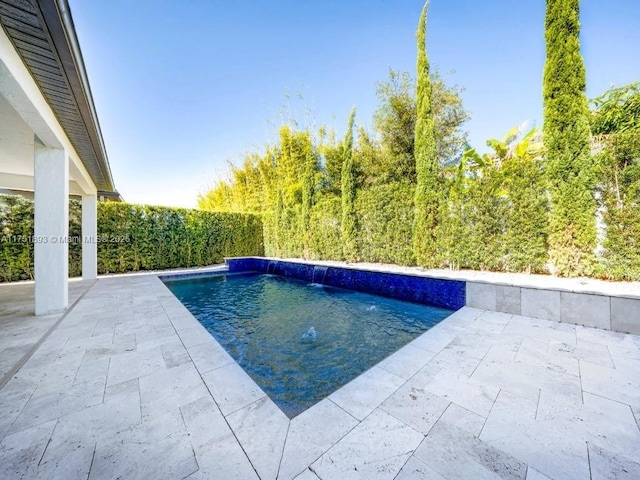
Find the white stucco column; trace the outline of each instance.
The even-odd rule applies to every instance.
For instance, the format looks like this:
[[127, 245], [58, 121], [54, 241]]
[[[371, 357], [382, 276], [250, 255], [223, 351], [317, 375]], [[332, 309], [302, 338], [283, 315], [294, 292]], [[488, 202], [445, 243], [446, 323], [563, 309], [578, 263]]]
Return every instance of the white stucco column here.
[[97, 195], [82, 195], [82, 235], [83, 239], [82, 248], [82, 278], [86, 280], [97, 278], [97, 245], [96, 241], [97, 237]]
[[34, 233], [35, 293], [35, 315], [43, 315], [65, 311], [68, 305], [68, 229], [69, 215], [68, 211], [69, 193], [69, 161], [64, 149], [55, 149], [44, 146], [36, 138], [35, 147], [34, 172], [34, 192], [35, 200]]

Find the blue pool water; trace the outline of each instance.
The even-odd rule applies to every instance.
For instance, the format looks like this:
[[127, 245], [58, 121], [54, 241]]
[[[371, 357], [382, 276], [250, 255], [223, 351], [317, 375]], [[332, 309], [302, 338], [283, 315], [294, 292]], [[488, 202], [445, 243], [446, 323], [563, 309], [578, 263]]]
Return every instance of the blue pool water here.
[[166, 285], [290, 419], [299, 414], [397, 350], [452, 313], [452, 310], [401, 301], [369, 294], [318, 285], [279, 276], [262, 274], [230, 274], [174, 281], [165, 279]]

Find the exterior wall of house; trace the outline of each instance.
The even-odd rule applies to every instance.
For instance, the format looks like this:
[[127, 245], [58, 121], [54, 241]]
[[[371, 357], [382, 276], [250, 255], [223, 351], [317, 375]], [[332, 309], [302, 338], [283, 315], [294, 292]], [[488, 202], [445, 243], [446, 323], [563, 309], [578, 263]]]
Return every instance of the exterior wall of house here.
[[[35, 259], [35, 315], [45, 315], [64, 311], [68, 305], [68, 201], [70, 193], [83, 196], [83, 237], [96, 238], [96, 203], [97, 189], [80, 158], [5, 32], [0, 28], [0, 190], [34, 191], [35, 209], [34, 255]], [[83, 278], [96, 278], [97, 258], [95, 244], [88, 242], [83, 244]]]

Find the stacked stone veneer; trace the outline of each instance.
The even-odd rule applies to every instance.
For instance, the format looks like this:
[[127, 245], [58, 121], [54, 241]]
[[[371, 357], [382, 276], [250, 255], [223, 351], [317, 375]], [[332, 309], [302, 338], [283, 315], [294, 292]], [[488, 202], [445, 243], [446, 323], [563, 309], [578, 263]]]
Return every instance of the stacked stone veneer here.
[[467, 281], [466, 286], [466, 302], [467, 306], [573, 324], [593, 327], [625, 333], [640, 334], [640, 298], [613, 296], [604, 294], [576, 292], [520, 286], [506, 285]]

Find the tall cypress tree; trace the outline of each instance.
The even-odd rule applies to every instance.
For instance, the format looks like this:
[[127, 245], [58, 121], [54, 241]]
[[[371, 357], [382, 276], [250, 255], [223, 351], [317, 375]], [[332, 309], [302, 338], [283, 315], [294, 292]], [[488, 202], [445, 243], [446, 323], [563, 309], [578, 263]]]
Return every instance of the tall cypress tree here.
[[549, 237], [549, 257], [556, 273], [569, 276], [590, 274], [594, 265], [594, 252], [596, 245], [596, 202], [594, 196], [595, 178], [590, 150], [589, 112], [585, 91], [585, 69], [580, 51], [579, 32], [579, 0], [547, 0], [545, 21], [546, 59], [543, 84], [544, 114], [543, 136], [546, 153], [545, 165], [550, 196]]
[[414, 249], [417, 264], [423, 266], [435, 266], [436, 249], [435, 245], [438, 204], [438, 161], [436, 153], [435, 130], [435, 122], [432, 106], [432, 87], [429, 70], [429, 62], [425, 47], [426, 20], [429, 0], [424, 5], [420, 18], [417, 34], [417, 95], [416, 102], [417, 112], [414, 149], [417, 181], [415, 196]]
[[356, 192], [355, 169], [353, 155], [353, 131], [355, 116], [355, 106], [350, 113], [347, 130], [343, 143], [343, 158], [341, 179], [342, 217], [342, 225], [341, 229], [343, 252], [344, 260], [353, 261], [357, 260], [358, 254], [356, 234], [357, 233], [355, 204], [356, 196]]

